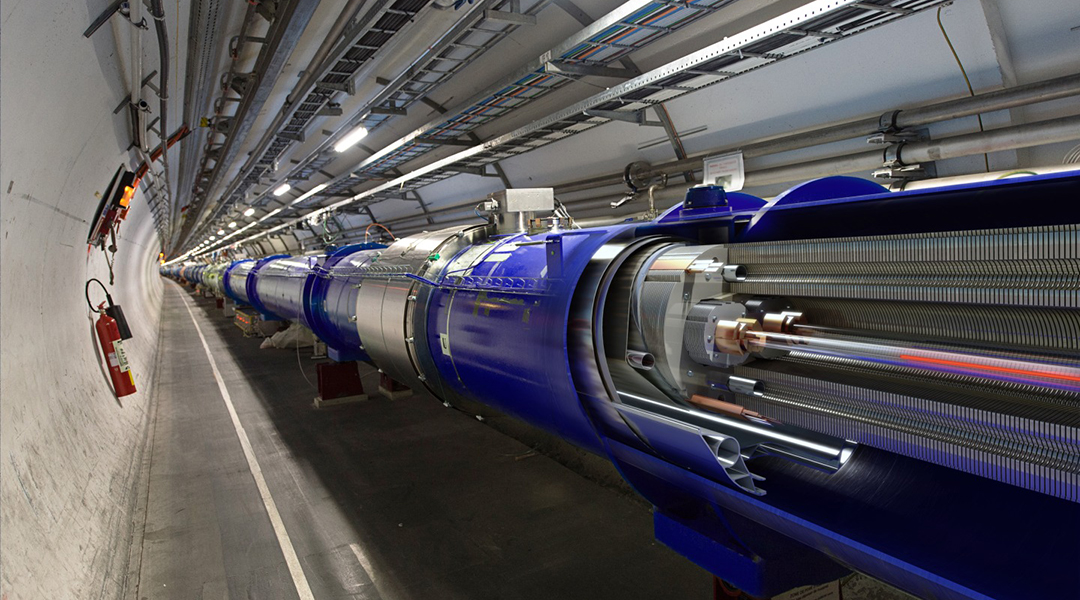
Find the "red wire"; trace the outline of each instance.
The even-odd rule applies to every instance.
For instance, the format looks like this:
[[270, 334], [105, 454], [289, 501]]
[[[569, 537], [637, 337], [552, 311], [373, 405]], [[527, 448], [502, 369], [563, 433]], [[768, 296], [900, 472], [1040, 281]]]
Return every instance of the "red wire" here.
[[379, 227], [386, 231], [390, 235], [393, 240], [397, 239], [391, 231], [386, 227], [380, 223], [371, 223], [365, 230], [365, 240], [368, 238], [369, 230], [373, 227]]

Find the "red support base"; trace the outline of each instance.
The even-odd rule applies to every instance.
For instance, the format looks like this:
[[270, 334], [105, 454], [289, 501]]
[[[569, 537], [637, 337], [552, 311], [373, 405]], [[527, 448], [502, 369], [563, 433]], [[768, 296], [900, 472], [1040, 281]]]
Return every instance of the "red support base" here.
[[412, 393], [411, 389], [395, 380], [385, 373], [380, 372], [380, 379], [379, 392], [387, 398], [394, 400], [410, 396]]
[[367, 399], [360, 377], [356, 362], [328, 362], [317, 364], [317, 375], [319, 396], [315, 400], [316, 407], [340, 404]]

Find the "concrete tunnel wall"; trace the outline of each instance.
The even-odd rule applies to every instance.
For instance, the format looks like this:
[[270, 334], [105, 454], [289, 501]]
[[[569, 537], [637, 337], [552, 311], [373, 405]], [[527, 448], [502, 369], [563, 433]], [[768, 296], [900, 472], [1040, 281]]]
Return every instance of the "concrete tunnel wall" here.
[[[4, 550], [0, 559], [0, 596], [6, 600], [118, 597], [124, 584], [139, 475], [146, 439], [163, 287], [156, 271], [160, 245], [145, 198], [138, 193], [120, 230], [112, 296], [123, 307], [135, 337], [124, 343], [139, 392], [117, 400], [103, 368], [91, 313], [84, 298], [84, 281], [93, 276], [108, 284], [108, 270], [101, 250], [87, 251], [86, 238], [99, 200], [117, 167], [128, 160], [126, 114], [112, 115], [113, 108], [126, 96], [109, 24], [88, 40], [81, 33], [100, 9], [97, 3], [39, 0], [3, 5], [0, 42], [3, 65], [0, 156], [2, 238], [0, 242], [0, 332], [0, 455], [0, 531]], [[99, 289], [91, 292], [95, 301], [104, 299]]]

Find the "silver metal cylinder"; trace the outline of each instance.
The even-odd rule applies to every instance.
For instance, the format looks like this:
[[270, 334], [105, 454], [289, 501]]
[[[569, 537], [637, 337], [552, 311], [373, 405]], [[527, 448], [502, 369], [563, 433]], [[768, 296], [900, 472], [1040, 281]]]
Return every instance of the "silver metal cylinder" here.
[[247, 293], [247, 280], [250, 273], [256, 263], [251, 261], [236, 265], [230, 272], [228, 282], [228, 287], [234, 298], [246, 304], [251, 303]]
[[655, 358], [651, 353], [632, 350], [628, 350], [626, 356], [627, 363], [634, 368], [647, 371], [652, 369], [655, 365]]
[[1080, 116], [1065, 117], [988, 131], [957, 136], [934, 141], [918, 142], [904, 145], [900, 153], [901, 160], [908, 164], [926, 162], [948, 158], [1007, 150], [1080, 139]]
[[722, 269], [722, 277], [725, 282], [733, 283], [746, 281], [746, 269], [744, 265], [725, 264]]
[[282, 319], [297, 321], [309, 326], [303, 310], [303, 291], [307, 280], [318, 257], [313, 256], [302, 256], [300, 257], [284, 257], [271, 260], [260, 267], [255, 284], [255, 292], [261, 305]]
[[409, 387], [420, 388], [427, 378], [421, 365], [431, 361], [416, 353], [425, 351], [426, 345], [411, 343], [418, 334], [414, 316], [421, 320], [426, 316], [426, 285], [417, 278], [435, 281], [453, 256], [463, 246], [472, 243], [474, 234], [483, 227], [464, 228], [453, 227], [399, 239], [381, 253], [377, 261], [373, 261], [359, 279], [356, 300], [356, 328], [365, 350], [387, 375]]

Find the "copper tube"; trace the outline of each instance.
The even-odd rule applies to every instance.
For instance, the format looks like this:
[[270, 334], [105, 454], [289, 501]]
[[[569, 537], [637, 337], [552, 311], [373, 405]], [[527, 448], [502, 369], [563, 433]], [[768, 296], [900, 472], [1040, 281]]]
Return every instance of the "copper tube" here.
[[792, 333], [795, 325], [803, 323], [803, 313], [795, 311], [785, 311], [780, 313], [767, 313], [762, 318], [762, 329], [767, 332], [778, 333]]
[[750, 352], [750, 344], [756, 342], [756, 337], [751, 333], [761, 331], [761, 326], [755, 319], [747, 318], [741, 318], [733, 321], [723, 320], [717, 321], [715, 326], [714, 341], [716, 349], [727, 354], [742, 355]]
[[725, 414], [732, 417], [743, 418], [751, 417], [760, 419], [763, 418], [758, 412], [751, 411], [740, 405], [700, 395], [692, 395], [689, 400], [691, 403], [718, 413]]

